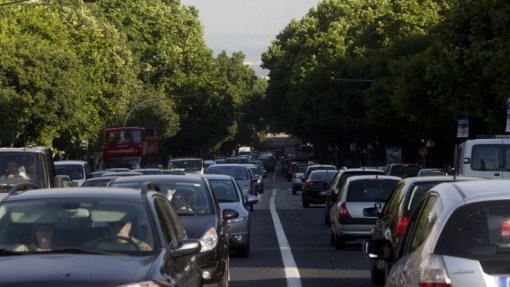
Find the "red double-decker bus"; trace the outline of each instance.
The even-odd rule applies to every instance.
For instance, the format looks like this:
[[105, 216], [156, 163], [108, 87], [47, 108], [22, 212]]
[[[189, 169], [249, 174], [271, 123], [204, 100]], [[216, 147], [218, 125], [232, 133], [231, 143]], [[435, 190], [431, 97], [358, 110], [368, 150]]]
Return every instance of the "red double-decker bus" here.
[[114, 128], [105, 128], [104, 131], [102, 156], [104, 169], [126, 167], [131, 169], [136, 168], [149, 167], [158, 166], [161, 162], [158, 157], [158, 141], [155, 129], [139, 127], [116, 127]]

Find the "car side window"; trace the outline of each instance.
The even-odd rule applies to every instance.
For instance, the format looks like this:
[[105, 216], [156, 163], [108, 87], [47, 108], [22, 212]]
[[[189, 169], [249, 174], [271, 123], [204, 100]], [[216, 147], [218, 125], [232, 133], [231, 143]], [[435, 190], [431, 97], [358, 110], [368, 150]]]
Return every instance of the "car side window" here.
[[173, 223], [169, 217], [172, 212], [168, 200], [155, 197], [154, 204], [155, 208], [158, 219], [158, 223], [163, 233], [164, 241], [165, 239], [164, 246], [166, 246], [172, 243], [176, 242], [174, 231], [172, 227]]
[[384, 206], [383, 210], [383, 214], [395, 213], [399, 205], [401, 196], [402, 190], [405, 184], [402, 182], [397, 185], [392, 193], [389, 198], [388, 203]]
[[441, 203], [437, 194], [430, 194], [426, 199], [419, 213], [415, 218], [415, 222], [408, 235], [405, 241], [408, 243], [401, 243], [406, 245], [404, 250], [403, 250], [405, 254], [412, 252], [416, 249], [425, 241], [427, 237], [430, 233], [437, 219], [442, 208]]

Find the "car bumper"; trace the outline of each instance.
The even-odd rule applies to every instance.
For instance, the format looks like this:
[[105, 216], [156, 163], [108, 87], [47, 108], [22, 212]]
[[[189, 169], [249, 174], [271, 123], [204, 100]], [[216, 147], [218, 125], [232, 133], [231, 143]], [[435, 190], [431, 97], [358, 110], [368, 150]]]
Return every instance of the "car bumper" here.
[[325, 196], [321, 193], [325, 191], [323, 190], [306, 190], [306, 189], [302, 191], [302, 201], [305, 201], [310, 203], [321, 204], [325, 203]]
[[371, 238], [371, 230], [373, 227], [373, 223], [372, 225], [364, 224], [341, 224], [339, 228], [336, 229], [336, 233], [338, 237], [363, 238]]
[[226, 256], [222, 256], [218, 253], [216, 249], [201, 253], [197, 257], [197, 262], [199, 266], [201, 273], [203, 277], [204, 271], [210, 274], [210, 278], [204, 278], [204, 284], [214, 283], [221, 280], [225, 272], [227, 259], [228, 255]]

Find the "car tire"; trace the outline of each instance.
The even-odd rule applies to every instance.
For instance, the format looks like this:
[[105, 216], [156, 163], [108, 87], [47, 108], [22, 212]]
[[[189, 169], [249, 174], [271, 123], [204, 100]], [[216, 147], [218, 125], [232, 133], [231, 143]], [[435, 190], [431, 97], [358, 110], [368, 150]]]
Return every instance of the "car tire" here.
[[331, 222], [330, 221], [329, 215], [325, 213], [324, 220], [325, 218], [325, 223], [326, 225], [330, 225]]
[[371, 260], [371, 279], [372, 283], [381, 285], [385, 283], [385, 271], [387, 270], [380, 270], [375, 267], [375, 260]]
[[340, 250], [344, 249], [345, 247], [345, 241], [341, 239], [335, 234], [333, 234], [334, 238], [334, 243], [335, 249]]
[[296, 189], [294, 188], [292, 188], [292, 195], [296, 195]]
[[303, 201], [302, 204], [304, 208], [309, 208], [309, 202], [305, 201]]
[[[250, 241], [248, 238], [248, 240], [247, 244], [240, 249], [239, 250], [238, 252], [239, 256], [244, 257], [249, 257], [250, 253]], [[249, 238], [249, 234], [248, 237]]]

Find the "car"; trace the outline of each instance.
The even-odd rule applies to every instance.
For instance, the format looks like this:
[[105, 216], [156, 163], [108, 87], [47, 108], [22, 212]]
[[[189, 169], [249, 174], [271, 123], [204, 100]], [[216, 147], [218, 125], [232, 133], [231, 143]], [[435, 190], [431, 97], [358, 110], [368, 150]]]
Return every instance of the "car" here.
[[162, 174], [162, 169], [156, 168], [141, 168], [137, 169], [133, 169], [129, 171], [135, 172], [139, 172], [145, 175], [158, 174]]
[[106, 172], [100, 175], [99, 177], [112, 177], [110, 176], [119, 177], [123, 177], [134, 176], [143, 175], [143, 173], [135, 171], [120, 171], [116, 172]]
[[170, 159], [168, 165], [168, 169], [176, 169], [174, 168], [184, 169], [186, 174], [202, 174], [204, 173], [204, 169], [203, 160], [200, 158], [177, 158], [175, 159]]
[[292, 181], [291, 187], [291, 191], [294, 196], [297, 192], [297, 190], [301, 190], [302, 184], [302, 180], [305, 172], [309, 164], [300, 164], [302, 163], [294, 165], [294, 171], [291, 175], [291, 183]]
[[258, 179], [254, 177], [253, 173], [251, 173], [249, 169], [243, 164], [230, 164], [216, 164], [209, 166], [208, 171], [207, 169], [207, 174], [220, 174], [229, 175], [233, 177], [239, 185], [244, 195], [246, 196], [250, 194], [257, 195], [257, 191], [255, 189], [254, 185]]
[[189, 239], [167, 199], [158, 191], [154, 190], [148, 185], [138, 190], [83, 187], [50, 189], [30, 189], [37, 186], [33, 185], [12, 192], [0, 202], [0, 243], [2, 250], [2, 256], [0, 262], [0, 286], [29, 286], [39, 281], [49, 286], [148, 286], [154, 282], [159, 282], [163, 285], [182, 286], [201, 286], [202, 282], [195, 257], [199, 252], [202, 244], [197, 240]]
[[109, 183], [109, 182], [115, 178], [117, 177], [115, 176], [102, 176], [100, 177], [96, 177], [90, 178], [86, 180], [82, 183], [81, 187], [106, 187]]
[[232, 209], [238, 212], [239, 216], [228, 221], [228, 226], [230, 250], [244, 257], [248, 257], [250, 253], [250, 246], [251, 223], [252, 217], [248, 207], [258, 202], [258, 198], [253, 195], [244, 196], [241, 190], [233, 177], [225, 175], [206, 174], [205, 177], [208, 181], [217, 199], [222, 210], [228, 209]]
[[420, 166], [418, 164], [408, 163], [393, 163], [388, 165], [387, 164], [386, 173], [389, 175], [397, 176], [403, 178], [416, 176], [420, 170]]
[[377, 175], [375, 174], [384, 175], [384, 171], [377, 168], [341, 168], [333, 180], [331, 184], [325, 197], [325, 213], [324, 211], [325, 224], [329, 226], [330, 224], [330, 214], [331, 208], [337, 199], [338, 193], [340, 189], [343, 185], [348, 177], [359, 175]]
[[77, 183], [79, 187], [85, 180], [92, 177], [92, 173], [89, 165], [87, 161], [73, 160], [64, 160], [60, 161], [54, 161], [55, 171], [57, 175], [68, 175], [71, 180]]
[[[436, 185], [445, 182], [473, 180], [478, 180], [481, 178], [453, 176], [425, 176], [421, 177], [412, 177], [404, 179], [398, 183], [382, 210], [375, 207], [366, 208], [364, 212], [371, 216], [376, 216], [377, 220], [371, 231], [371, 239], [386, 239], [390, 241], [395, 249], [398, 245], [401, 237], [405, 231], [411, 214], [414, 210], [427, 191]], [[384, 260], [371, 260], [370, 265], [372, 282], [376, 284], [383, 284], [388, 270], [392, 266]]]
[[247, 164], [245, 165], [249, 168], [253, 175], [255, 179], [257, 179], [254, 183], [254, 187], [256, 191], [256, 193], [264, 193], [264, 175], [262, 170], [260, 167], [253, 164]]
[[161, 173], [164, 174], [183, 175], [186, 175], [186, 171], [185, 173], [184, 169], [179, 169], [175, 168], [177, 169], [165, 169], [161, 170]]
[[158, 186], [165, 197], [169, 200], [189, 238], [200, 240], [202, 246], [200, 253], [196, 256], [205, 284], [218, 284], [222, 286], [228, 286], [229, 268], [229, 243], [227, 222], [240, 216], [235, 210], [227, 209], [221, 210], [214, 193], [206, 178], [202, 175], [144, 175], [133, 177], [119, 177], [110, 182], [109, 187], [118, 187], [138, 189], [145, 183], [151, 183]]
[[332, 206], [330, 213], [330, 217], [331, 221], [330, 226], [330, 242], [337, 249], [344, 249], [346, 241], [370, 238], [371, 227], [375, 224], [377, 217], [364, 214], [364, 208], [371, 207], [376, 205], [382, 208], [396, 185], [402, 179], [399, 177], [384, 175], [359, 175], [348, 178], [340, 190], [336, 201]]
[[444, 176], [448, 175], [448, 173], [445, 169], [439, 168], [423, 168], [421, 169], [420, 169], [417, 175], [418, 176]]
[[338, 169], [333, 165], [328, 165], [316, 164], [312, 164], [308, 166], [303, 176], [303, 177], [302, 181], [305, 182], [308, 178], [313, 170], [332, 170], [336, 171]]
[[508, 286], [510, 259], [509, 254], [510, 216], [510, 183], [506, 180], [482, 180], [444, 183], [435, 186], [427, 192], [411, 217], [406, 230], [396, 250], [389, 240], [368, 240], [363, 243], [363, 253], [369, 258], [386, 260], [393, 263], [384, 286], [399, 286]]
[[325, 201], [325, 196], [324, 192], [327, 191], [333, 179], [338, 172], [335, 170], [315, 170], [310, 173], [309, 178], [303, 183], [302, 192], [302, 207], [308, 208], [310, 204], [323, 204]]

